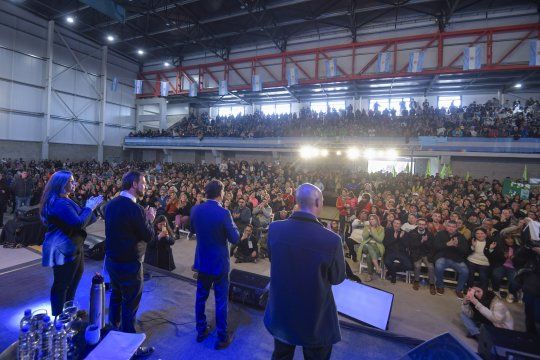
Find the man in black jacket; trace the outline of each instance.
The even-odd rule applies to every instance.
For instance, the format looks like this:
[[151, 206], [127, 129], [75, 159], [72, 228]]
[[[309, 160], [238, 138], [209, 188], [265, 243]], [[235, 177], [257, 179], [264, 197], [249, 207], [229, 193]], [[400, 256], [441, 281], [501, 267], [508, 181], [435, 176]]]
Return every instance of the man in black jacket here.
[[392, 228], [388, 229], [385, 229], [385, 234], [383, 242], [385, 248], [384, 263], [388, 270], [388, 274], [392, 283], [396, 283], [396, 273], [412, 269], [412, 264], [407, 254], [405, 240], [404, 242], [405, 231], [401, 230], [401, 222], [399, 219], [395, 219], [392, 223]]
[[[154, 207], [145, 209], [136, 203], [137, 199], [145, 193], [146, 185], [146, 179], [140, 172], [130, 171], [123, 176], [122, 183], [122, 193], [108, 203], [105, 209], [105, 228], [106, 268], [110, 276], [112, 289], [109, 308], [109, 321], [112, 326], [125, 333], [135, 333], [135, 325], [136, 315], [142, 295], [143, 285], [143, 270], [142, 259], [146, 249], [146, 244], [152, 240], [154, 236], [153, 222], [156, 214]], [[140, 347], [136, 354], [140, 357], [150, 355], [155, 350], [151, 347]]]
[[457, 222], [450, 220], [445, 225], [446, 229], [438, 232], [435, 237], [434, 246], [434, 257], [436, 280], [437, 294], [440, 295], [444, 294], [444, 272], [446, 268], [452, 268], [458, 273], [458, 281], [456, 289], [456, 294], [460, 299], [464, 298], [463, 290], [469, 274], [469, 271], [465, 261], [470, 251], [470, 245], [463, 235], [457, 231]]
[[235, 254], [236, 259], [235, 263], [248, 262], [256, 262], [258, 255], [258, 242], [255, 235], [253, 233], [253, 225], [247, 225], [244, 229], [243, 233], [237, 246]]
[[7, 203], [9, 199], [10, 194], [10, 190], [4, 175], [3, 173], [0, 173], [0, 228], [4, 227], [3, 226], [3, 220], [4, 214], [7, 208]]
[[434, 267], [431, 257], [432, 258], [434, 237], [432, 233], [427, 230], [427, 220], [421, 217], [417, 222], [417, 228], [406, 234], [406, 239], [405, 239], [411, 259], [414, 264], [414, 275], [413, 290], [419, 290], [420, 271], [423, 263], [427, 268], [430, 287], [430, 294], [436, 295]]
[[33, 193], [34, 184], [27, 171], [23, 171], [18, 175], [17, 174], [11, 186], [11, 189], [15, 197], [15, 211], [22, 206], [30, 206], [30, 200]]

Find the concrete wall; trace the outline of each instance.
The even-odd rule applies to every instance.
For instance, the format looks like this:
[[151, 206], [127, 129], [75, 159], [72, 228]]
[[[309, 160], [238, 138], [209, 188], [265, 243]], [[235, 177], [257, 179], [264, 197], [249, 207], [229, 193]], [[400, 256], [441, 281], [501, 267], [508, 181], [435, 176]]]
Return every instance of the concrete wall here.
[[451, 162], [452, 171], [454, 175], [465, 176], [468, 171], [472, 177], [478, 177], [486, 176], [491, 179], [502, 179], [506, 177], [517, 178], [521, 178], [525, 165], [527, 165], [528, 172], [528, 176], [532, 178], [540, 178], [540, 159], [524, 159], [514, 158], [510, 159], [504, 158], [486, 158], [464, 157], [452, 157]]
[[[49, 159], [62, 160], [68, 159], [77, 161], [82, 160], [88, 160], [95, 159], [95, 154], [97, 154], [97, 146], [93, 145], [81, 145], [71, 144], [51, 143], [49, 151], [50, 154]], [[23, 141], [0, 140], [0, 158], [21, 158], [27, 160], [34, 160], [40, 158], [41, 150], [41, 142]], [[104, 146], [104, 160], [113, 161], [126, 160], [129, 156], [129, 152], [124, 152], [122, 148], [117, 146]]]

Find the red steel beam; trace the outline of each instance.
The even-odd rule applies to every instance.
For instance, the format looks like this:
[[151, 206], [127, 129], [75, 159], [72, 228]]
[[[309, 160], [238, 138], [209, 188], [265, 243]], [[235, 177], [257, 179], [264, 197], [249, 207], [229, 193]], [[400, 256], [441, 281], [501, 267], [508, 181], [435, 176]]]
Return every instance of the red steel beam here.
[[536, 29], [532, 29], [524, 36], [510, 49], [501, 57], [499, 61], [495, 62], [495, 65], [499, 65], [500, 64], [511, 54], [526, 40], [529, 38]]
[[[453, 64], [459, 60], [463, 55], [463, 51], [461, 51], [447, 66], [447, 68], [451, 68]], [[481, 38], [485, 36], [488, 32], [487, 31], [482, 34], [481, 34], [472, 42], [468, 44], [468, 48], [469, 47], [479, 42]]]
[[[336, 61], [336, 66], [340, 73], [345, 75], [349, 75], [348, 73], [343, 70], [337, 62], [337, 58]], [[325, 53], [325, 52], [322, 51], [320, 52], [327, 60], [332, 59], [332, 58]]]
[[260, 60], [256, 60], [257, 63], [272, 77], [274, 81], [278, 81], [280, 80], [276, 77], [274, 75]]
[[486, 47], [487, 49], [486, 60], [487, 65], [490, 66], [493, 64], [493, 33], [491, 32], [489, 32], [487, 36]]
[[207, 72], [210, 76], [218, 85], [219, 87], [219, 82], [213, 73], [209, 69], [206, 65], [204, 68], [205, 68], [206, 74]]
[[298, 68], [308, 79], [312, 79], [312, 78], [303, 68], [300, 64], [291, 57], [287, 57], [290, 61], [294, 63]]
[[[425, 50], [434, 43], [436, 39], [437, 41], [437, 37], [433, 37], [432, 39], [419, 50], [421, 52]], [[402, 68], [401, 68], [400, 72], [404, 72], [408, 67], [409, 65], [409, 61], [407, 61], [406, 65]], [[396, 62], [396, 59], [395, 60]]]
[[251, 83], [247, 81], [241, 73], [234, 67], [232, 63], [229, 63], [228, 66], [231, 69], [240, 77], [245, 84], [249, 84]]

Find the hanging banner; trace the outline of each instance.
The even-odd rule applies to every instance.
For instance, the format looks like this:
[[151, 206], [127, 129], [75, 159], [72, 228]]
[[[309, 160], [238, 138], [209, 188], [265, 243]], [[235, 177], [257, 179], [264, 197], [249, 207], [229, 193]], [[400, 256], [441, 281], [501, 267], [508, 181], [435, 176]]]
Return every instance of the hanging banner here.
[[378, 57], [377, 66], [377, 72], [382, 73], [390, 72], [391, 58], [391, 53], [389, 52], [382, 52], [384, 53], [379, 53]]
[[530, 184], [515, 182], [509, 179], [505, 179], [503, 183], [502, 195], [507, 196], [514, 197], [515, 195], [519, 195], [521, 199], [529, 199], [530, 189], [531, 189]]
[[336, 59], [328, 59], [330, 60], [326, 60], [325, 63], [326, 77], [329, 78], [337, 76], [337, 64]]
[[290, 67], [289, 68], [287, 74], [288, 86], [298, 85], [298, 69], [294, 66]]
[[476, 70], [481, 68], [481, 52], [480, 46], [474, 46], [472, 47], [468, 47], [464, 49], [463, 60], [463, 70]]
[[160, 95], [163, 97], [167, 97], [168, 95], [168, 90], [169, 92], [168, 85], [169, 85], [168, 82], [164, 81], [161, 81], [160, 84]]
[[135, 80], [134, 83], [134, 93], [137, 94], [142, 94], [143, 84], [143, 80]]
[[424, 56], [424, 52], [412, 52], [410, 54], [408, 68], [408, 72], [421, 72], [423, 69]]
[[113, 92], [117, 92], [119, 81], [118, 83], [118, 79], [117, 77], [113, 77], [111, 84], [111, 91]]
[[530, 40], [530, 58], [529, 65], [532, 66], [540, 66], [540, 40], [532, 39], [534, 40]]
[[256, 74], [252, 76], [252, 91], [257, 92], [263, 91], [262, 90], [262, 83], [260, 75]]
[[228, 87], [227, 80], [220, 80], [219, 83], [219, 88], [218, 90], [219, 96], [224, 96], [228, 94]]
[[194, 82], [191, 82], [189, 86], [189, 97], [197, 97], [198, 91], [198, 83]]

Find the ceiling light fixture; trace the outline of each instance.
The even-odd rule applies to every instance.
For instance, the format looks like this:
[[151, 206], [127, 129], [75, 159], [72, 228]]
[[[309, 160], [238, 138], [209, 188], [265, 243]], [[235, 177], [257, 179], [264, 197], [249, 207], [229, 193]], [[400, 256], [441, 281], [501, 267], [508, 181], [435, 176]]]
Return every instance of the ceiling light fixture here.
[[107, 39], [109, 42], [113, 42], [115, 39], [116, 38], [112, 35], [107, 35]]
[[140, 49], [138, 49], [137, 52], [138, 55], [144, 55], [145, 54], [144, 50]]
[[169, 67], [170, 65], [170, 63], [168, 62], [164, 62], [163, 66], [164, 64], [164, 67]]
[[520, 83], [518, 83], [514, 85], [514, 88], [519, 88], [517, 89], [522, 88], [522, 84]]
[[66, 19], [66, 22], [70, 24], [73, 24], [75, 21], [74, 17], [70, 16], [69, 15]]

